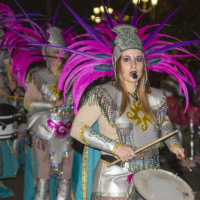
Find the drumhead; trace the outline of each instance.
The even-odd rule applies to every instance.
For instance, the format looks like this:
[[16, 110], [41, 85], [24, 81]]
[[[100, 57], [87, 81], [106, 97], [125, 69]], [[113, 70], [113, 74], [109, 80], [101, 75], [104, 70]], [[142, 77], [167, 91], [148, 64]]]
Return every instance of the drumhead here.
[[135, 187], [136, 187], [139, 194], [143, 197], [148, 200], [194, 200], [194, 197], [193, 192], [189, 185], [183, 180], [179, 177], [170, 172], [163, 170], [157, 169], [159, 170], [149, 169], [147, 170], [142, 170], [135, 174], [134, 177], [134, 181]]

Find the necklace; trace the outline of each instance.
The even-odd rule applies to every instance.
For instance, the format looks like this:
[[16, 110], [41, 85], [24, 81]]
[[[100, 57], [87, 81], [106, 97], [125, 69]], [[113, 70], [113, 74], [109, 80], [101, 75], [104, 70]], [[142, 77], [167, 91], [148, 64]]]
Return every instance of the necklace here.
[[50, 74], [54, 75], [52, 76], [60, 77], [60, 73], [61, 75], [60, 71], [59, 73], [53, 72], [49, 70], [48, 70]]
[[51, 73], [51, 74], [57, 77], [61, 76], [60, 75], [60, 73], [52, 72]]
[[138, 95], [138, 91], [136, 90], [133, 92], [128, 92], [137, 102], [139, 100]]

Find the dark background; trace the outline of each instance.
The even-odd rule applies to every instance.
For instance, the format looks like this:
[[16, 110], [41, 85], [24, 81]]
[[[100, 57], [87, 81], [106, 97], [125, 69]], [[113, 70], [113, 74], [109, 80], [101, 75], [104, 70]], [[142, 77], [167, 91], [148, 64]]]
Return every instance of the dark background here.
[[[180, 8], [175, 14], [168, 22], [169, 25], [162, 29], [161, 33], [166, 33], [182, 40], [197, 40], [198, 38], [192, 31], [192, 29], [196, 31], [200, 36], [200, 0], [159, 0], [155, 10], [155, 20], [151, 19], [150, 13], [145, 14], [139, 22], [138, 25], [139, 28], [147, 24], [159, 24], [163, 20], [175, 9], [180, 5]], [[192, 174], [184, 167], [180, 167], [178, 160], [172, 160], [171, 162], [167, 162], [162, 164], [162, 168], [176, 173], [186, 181], [190, 185], [193, 190], [197, 192], [195, 200], [200, 200], [200, 186], [199, 182], [200, 178], [200, 163], [194, 168]], [[29, 13], [41, 13], [46, 16], [46, 20], [53, 16], [57, 6], [60, 0], [18, 0], [18, 1], [25, 11]], [[69, 6], [81, 17], [85, 16], [86, 19], [90, 17], [93, 13], [93, 7], [100, 6], [101, 4], [100, 0], [66, 0]], [[3, 182], [8, 186], [12, 188], [15, 194], [15, 197], [8, 198], [8, 200], [23, 200], [24, 172], [24, 168], [22, 165], [16, 179], [8, 179]], [[71, 26], [74, 19], [63, 3], [60, 8], [59, 14], [57, 20], [59, 27], [67, 28]], [[128, 1], [129, 0], [110, 0], [110, 6], [115, 10], [113, 11], [120, 13]], [[0, 0], [1, 3], [5, 3], [13, 9], [15, 13], [22, 13], [22, 12], [13, 0]], [[133, 15], [134, 7], [132, 3], [127, 10], [126, 14], [130, 16]], [[197, 48], [193, 46], [189, 46], [189, 50], [196, 54]], [[75, 32], [80, 33], [85, 31], [77, 25]], [[189, 132], [185, 131], [184, 133], [187, 137], [186, 141], [189, 141]], [[107, 6], [108, 1], [104, 0], [104, 1]], [[190, 151], [186, 146], [186, 152]], [[41, 21], [40, 24], [44, 24], [44, 21]], [[91, 24], [90, 20], [87, 22]], [[139, 11], [138, 16], [141, 14]], [[153, 76], [153, 77], [155, 81], [155, 76]]]
[[[151, 24], [160, 23], [164, 19], [175, 9], [180, 6], [180, 8], [175, 14], [168, 22], [171, 26], [165, 27], [162, 31], [162, 33], [167, 33], [182, 40], [188, 40], [197, 39], [197, 38], [192, 31], [192, 29], [196, 31], [200, 35], [200, 0], [159, 0], [155, 10], [155, 21], [150, 17], [150, 13], [145, 14], [139, 22], [138, 27], [144, 26], [146, 24]], [[45, 15], [47, 20], [48, 19], [53, 16], [57, 6], [60, 1], [58, 0], [17, 0], [26, 12], [41, 13]], [[100, 6], [101, 4], [100, 0], [66, 0], [67, 4], [81, 17], [85, 16], [87, 20], [93, 13], [93, 8], [96, 6]], [[73, 24], [72, 21], [74, 18], [62, 2], [57, 20], [57, 23], [59, 23], [59, 27], [67, 28]], [[116, 12], [121, 13], [128, 0], [110, 0], [110, 5], [114, 10]], [[8, 5], [17, 13], [21, 13], [20, 9], [13, 0], [0, 0], [0, 2], [4, 3]], [[132, 16], [134, 11], [134, 6], [131, 2], [131, 4], [127, 10], [126, 14]], [[76, 28], [76, 32], [80, 32], [82, 31], [79, 26]], [[108, 0], [104, 0], [105, 4], [108, 5]], [[138, 15], [141, 15], [140, 11]]]

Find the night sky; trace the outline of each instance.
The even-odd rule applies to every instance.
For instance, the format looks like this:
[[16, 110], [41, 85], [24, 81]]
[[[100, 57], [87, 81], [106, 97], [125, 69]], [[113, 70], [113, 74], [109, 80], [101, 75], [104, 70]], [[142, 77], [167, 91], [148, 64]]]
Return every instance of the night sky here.
[[[145, 14], [139, 22], [138, 27], [144, 26], [146, 24], [152, 24], [159, 23], [166, 17], [175, 9], [179, 6], [181, 7], [174, 16], [167, 22], [172, 26], [164, 28], [162, 33], [167, 33], [177, 37], [182, 40], [194, 40], [198, 39], [192, 31], [192, 29], [196, 31], [200, 35], [200, 0], [159, 0], [156, 9], [155, 16], [155, 20], [152, 20], [149, 13]], [[47, 20], [48, 19], [53, 16], [57, 6], [60, 1], [58, 0], [17, 0], [26, 12], [33, 13], [41, 13], [45, 15]], [[93, 7], [102, 5], [100, 0], [65, 0], [68, 4], [80, 17], [90, 18], [91, 14], [93, 14]], [[57, 20], [58, 26], [66, 28], [72, 25], [74, 19], [67, 9], [64, 4], [61, 4]], [[110, 5], [116, 12], [121, 13], [128, 0], [110, 0]], [[21, 13], [20, 9], [13, 0], [0, 0], [0, 2], [4, 3], [8, 5], [17, 13]], [[134, 7], [132, 3], [127, 10], [126, 14], [132, 16], [134, 11]], [[82, 32], [83, 30], [78, 26], [76, 29], [77, 32]], [[108, 0], [104, 0], [105, 4], [108, 5]], [[37, 22], [42, 24], [45, 21], [40, 21], [42, 22]], [[139, 11], [138, 15], [142, 14]]]

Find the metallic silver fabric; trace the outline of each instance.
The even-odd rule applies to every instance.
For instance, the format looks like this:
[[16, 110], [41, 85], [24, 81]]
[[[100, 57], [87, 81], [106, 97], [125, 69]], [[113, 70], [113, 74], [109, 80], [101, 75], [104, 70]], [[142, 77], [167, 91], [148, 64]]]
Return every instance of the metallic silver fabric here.
[[50, 29], [49, 27], [47, 31], [50, 35], [50, 36], [48, 40], [49, 44], [53, 45], [58, 46], [64, 47], [65, 45], [65, 41], [63, 35], [62, 37], [62, 33], [61, 29], [60, 29], [56, 27], [50, 27]]
[[35, 196], [34, 200], [50, 200], [49, 189], [49, 180], [37, 179], [36, 193]]
[[102, 199], [100, 197], [103, 199], [107, 197], [110, 197], [110, 199], [116, 199], [120, 197], [120, 199], [128, 199], [133, 187], [133, 183], [132, 179], [130, 183], [129, 184], [127, 180], [128, 176], [132, 174], [130, 171], [124, 168], [118, 167], [120, 166], [115, 165], [109, 168], [107, 167], [108, 163], [99, 161], [96, 168], [95, 169], [93, 180], [92, 193], [92, 200], [98, 199]]
[[[65, 164], [71, 164], [68, 158], [68, 154], [72, 149], [72, 144], [70, 134], [70, 130], [74, 116], [73, 111], [73, 104], [72, 95], [69, 93], [67, 97], [67, 101], [61, 106], [63, 107], [53, 109], [48, 106], [49, 102], [55, 101], [60, 95], [57, 90], [58, 82], [58, 78], [50, 73], [45, 69], [41, 69], [33, 73], [32, 80], [35, 84], [39, 91], [42, 95], [42, 102], [35, 102], [31, 103], [32, 110], [38, 111], [29, 116], [28, 121], [28, 129], [30, 129], [33, 134], [33, 147], [38, 148], [44, 149], [48, 148], [48, 152], [50, 157], [51, 167], [51, 176], [60, 176], [60, 174], [63, 162], [64, 161], [68, 162]], [[44, 109], [46, 104], [46, 110]], [[39, 109], [39, 104], [41, 106]]]
[[31, 113], [35, 113], [44, 111], [52, 109], [51, 102], [46, 101], [48, 102], [43, 101], [39, 102], [41, 101], [35, 101], [35, 102], [33, 101], [30, 105], [30, 107], [29, 108]]
[[19, 150], [20, 140], [19, 142], [18, 138], [17, 138], [13, 140], [13, 146], [14, 154], [17, 160], [18, 160], [18, 156]]
[[[174, 131], [174, 130], [173, 126], [170, 121], [168, 122], [164, 122], [161, 127], [162, 134], [163, 136], [168, 134]], [[171, 143], [175, 142], [178, 142], [178, 138], [177, 135], [174, 135], [172, 136], [168, 139], [165, 140], [165, 143], [168, 147]]]
[[87, 142], [94, 147], [100, 150], [110, 153], [112, 153], [113, 148], [114, 150], [115, 145], [117, 142], [107, 137], [106, 136], [95, 131], [91, 128], [86, 128], [86, 129], [83, 134], [84, 134], [84, 136]]
[[57, 190], [57, 199], [60, 200], [71, 200], [71, 179], [67, 180], [59, 180], [59, 182]]

